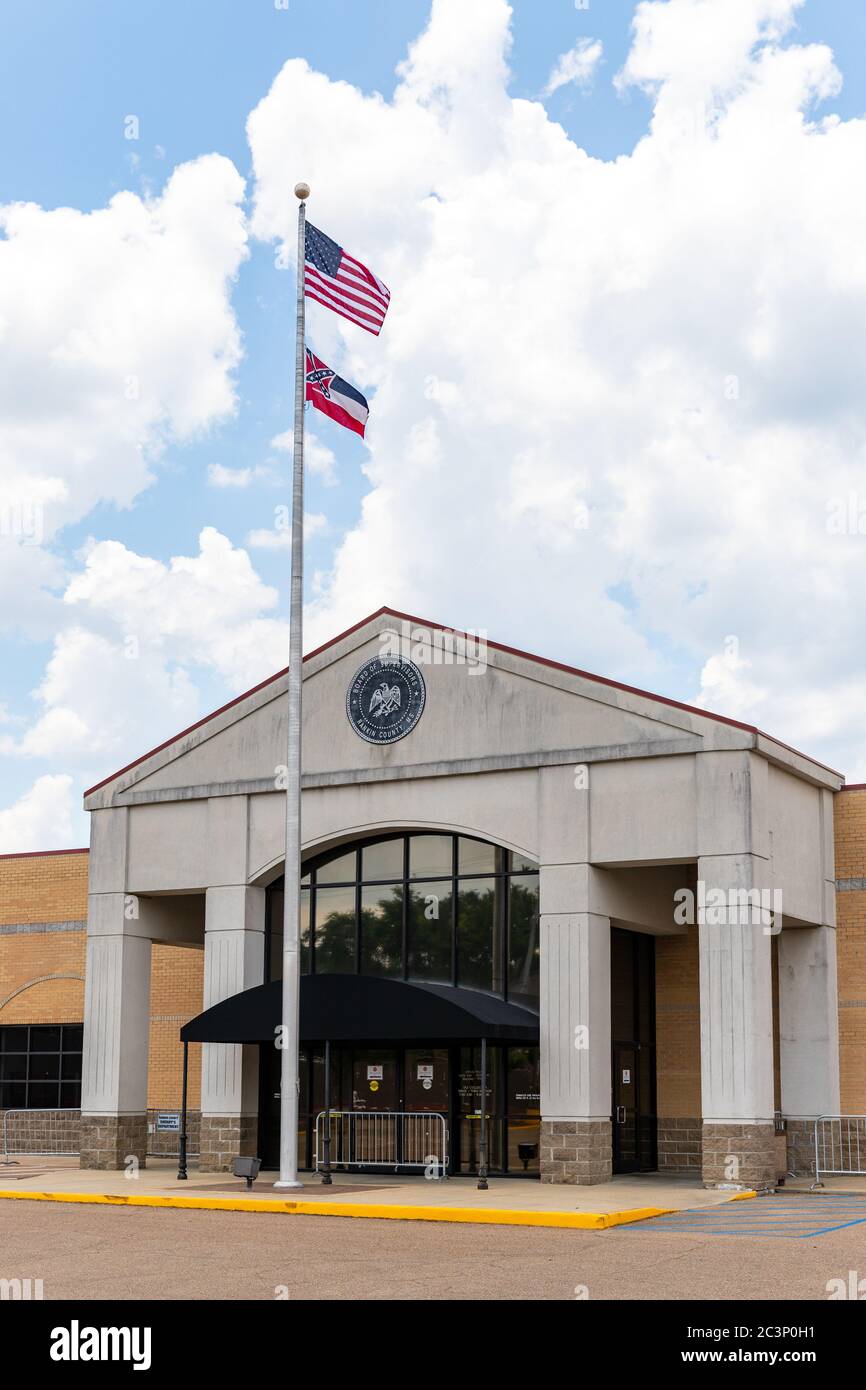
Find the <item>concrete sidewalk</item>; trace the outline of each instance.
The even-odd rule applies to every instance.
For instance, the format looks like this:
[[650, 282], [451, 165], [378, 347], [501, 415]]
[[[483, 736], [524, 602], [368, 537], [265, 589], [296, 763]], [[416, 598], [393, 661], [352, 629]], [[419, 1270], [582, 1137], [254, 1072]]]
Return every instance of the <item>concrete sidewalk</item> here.
[[0, 1166], [0, 1197], [24, 1199], [234, 1210], [522, 1225], [556, 1226], [600, 1230], [675, 1211], [718, 1205], [742, 1194], [706, 1190], [692, 1179], [655, 1174], [618, 1176], [608, 1183], [587, 1187], [546, 1184], [519, 1178], [492, 1178], [487, 1192], [478, 1191], [476, 1178], [459, 1176], [441, 1182], [417, 1176], [336, 1174], [330, 1187], [311, 1175], [304, 1175], [303, 1188], [291, 1193], [274, 1190], [275, 1173], [260, 1177], [248, 1193], [243, 1181], [223, 1173], [199, 1173], [191, 1167], [188, 1181], [177, 1182], [175, 1160], [155, 1159], [133, 1179], [122, 1173], [78, 1169], [77, 1159], [22, 1157], [16, 1166]]

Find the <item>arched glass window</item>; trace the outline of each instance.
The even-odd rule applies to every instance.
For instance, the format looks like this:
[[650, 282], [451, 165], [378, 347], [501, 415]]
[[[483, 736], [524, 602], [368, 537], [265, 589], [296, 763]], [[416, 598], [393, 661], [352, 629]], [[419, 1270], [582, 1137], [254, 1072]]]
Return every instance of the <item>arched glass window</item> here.
[[[302, 970], [306, 973], [363, 973], [414, 981], [448, 984], [493, 993], [537, 1009], [538, 995], [538, 866], [534, 861], [483, 840], [443, 833], [392, 834], [333, 850], [305, 862], [302, 884]], [[282, 976], [283, 879], [269, 889], [267, 948], [268, 979]]]

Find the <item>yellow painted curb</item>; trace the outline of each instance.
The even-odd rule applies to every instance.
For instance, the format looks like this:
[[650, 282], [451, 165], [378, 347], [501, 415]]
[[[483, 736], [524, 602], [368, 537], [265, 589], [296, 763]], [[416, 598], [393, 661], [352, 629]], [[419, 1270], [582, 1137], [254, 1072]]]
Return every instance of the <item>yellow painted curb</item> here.
[[145, 1195], [124, 1196], [92, 1193], [58, 1193], [0, 1190], [0, 1199], [44, 1201], [86, 1204], [203, 1210], [236, 1211], [349, 1217], [600, 1230], [645, 1220], [671, 1213], [671, 1209], [643, 1208], [604, 1213], [544, 1212], [521, 1210], [354, 1203], [333, 1201], [265, 1200], [249, 1198], [221, 1198]]

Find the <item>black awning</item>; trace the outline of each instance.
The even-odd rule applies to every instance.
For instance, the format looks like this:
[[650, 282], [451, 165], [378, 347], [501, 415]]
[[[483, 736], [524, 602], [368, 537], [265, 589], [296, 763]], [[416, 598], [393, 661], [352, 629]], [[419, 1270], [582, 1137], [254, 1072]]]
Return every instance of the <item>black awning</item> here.
[[[483, 1038], [504, 1042], [537, 1044], [539, 1039], [538, 1015], [527, 1009], [483, 993], [444, 985], [413, 983], [355, 975], [304, 975], [300, 983], [300, 1033], [302, 1044], [326, 1042], [471, 1041]], [[281, 1020], [282, 982], [277, 980], [239, 993], [207, 1009], [180, 1029], [184, 1042], [272, 1043]]]

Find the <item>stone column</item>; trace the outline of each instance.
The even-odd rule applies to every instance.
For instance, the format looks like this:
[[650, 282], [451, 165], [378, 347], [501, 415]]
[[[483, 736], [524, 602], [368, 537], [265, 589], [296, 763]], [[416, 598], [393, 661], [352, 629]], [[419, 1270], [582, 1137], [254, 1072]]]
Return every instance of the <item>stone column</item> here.
[[135, 932], [136, 920], [127, 920], [125, 894], [93, 894], [89, 900], [81, 1113], [80, 1164], [81, 1168], [122, 1169], [133, 1159], [144, 1168], [147, 1148], [147, 1090], [151, 941]]
[[[774, 1108], [771, 928], [751, 920], [752, 908], [745, 898], [729, 896], [732, 889], [740, 895], [766, 885], [768, 878], [766, 861], [751, 854], [702, 856], [698, 864], [699, 894], [702, 881], [707, 895], [703, 922], [699, 921], [703, 1180], [706, 1185], [766, 1189], [776, 1186]], [[724, 907], [712, 898], [719, 890], [726, 896]]]
[[779, 1011], [781, 1107], [787, 1123], [788, 1164], [799, 1177], [812, 1172], [814, 1165], [814, 1117], [840, 1112], [837, 976], [835, 928], [828, 926], [786, 928], [778, 938]]
[[[203, 1171], [229, 1171], [234, 1156], [256, 1153], [258, 1138], [258, 1045], [208, 1043], [202, 1046], [201, 1128], [199, 1168]], [[205, 915], [204, 1009], [263, 982], [265, 907], [265, 890], [237, 885], [207, 888]]]
[[[541, 1181], [587, 1185], [607, 1181], [612, 1174], [611, 1101], [610, 930], [610, 918], [576, 908], [588, 901], [588, 866], [553, 866], [541, 869], [540, 970], [541, 1149], [540, 1158]], [[545, 910], [570, 906], [575, 910]]]

